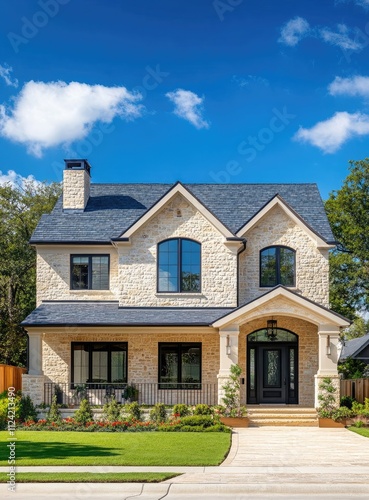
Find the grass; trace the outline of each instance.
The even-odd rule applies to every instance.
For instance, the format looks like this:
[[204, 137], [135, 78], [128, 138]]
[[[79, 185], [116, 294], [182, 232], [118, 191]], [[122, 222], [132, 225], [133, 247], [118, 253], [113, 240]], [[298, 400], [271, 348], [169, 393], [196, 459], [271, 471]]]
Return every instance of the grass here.
[[[70, 473], [44, 473], [39, 472], [35, 473], [16, 473], [16, 483], [103, 483], [133, 483], [137, 482], [142, 483], [158, 483], [180, 475], [175, 473], [80, 473], [76, 472]], [[0, 483], [6, 483], [9, 479], [6, 473], [0, 473]]]
[[353, 426], [352, 426], [348, 428], [350, 429], [349, 430], [354, 432], [365, 437], [368, 437], [369, 439], [369, 428], [363, 428], [365, 427], [360, 428]]
[[[32, 431], [16, 431], [16, 466], [69, 465], [109, 465], [132, 466], [195, 466], [218, 465], [222, 462], [228, 453], [230, 446], [231, 434], [227, 433], [175, 432], [171, 433], [161, 432], [117, 433], [100, 432], [96, 433], [74, 432]], [[3, 430], [0, 434], [0, 465], [7, 465], [9, 450], [6, 446], [9, 433]]]

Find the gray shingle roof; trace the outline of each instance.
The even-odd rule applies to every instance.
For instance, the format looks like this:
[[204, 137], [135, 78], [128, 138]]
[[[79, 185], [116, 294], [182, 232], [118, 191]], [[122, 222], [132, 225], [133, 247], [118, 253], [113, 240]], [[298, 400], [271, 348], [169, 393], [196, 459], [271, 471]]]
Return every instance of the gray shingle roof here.
[[20, 325], [25, 326], [63, 326], [67, 325], [90, 326], [150, 326], [207, 326], [212, 324], [215, 320], [231, 311], [231, 308], [186, 308], [164, 307], [152, 308], [138, 307], [119, 307], [118, 302], [94, 302], [90, 301], [86, 302], [81, 301], [69, 302], [49, 302], [45, 301], [30, 314]]
[[357, 354], [369, 344], [369, 334], [367, 334], [363, 336], [362, 337], [350, 340], [345, 342], [345, 344], [342, 349], [339, 360], [342, 361], [346, 360], [349, 357], [351, 357]]
[[[116, 238], [136, 221], [164, 195], [173, 186], [168, 184], [91, 184], [91, 194], [84, 213], [63, 213], [61, 197], [57, 202], [51, 214], [43, 216], [32, 236], [31, 243], [41, 242], [94, 242], [109, 243], [112, 238]], [[304, 221], [327, 242], [333, 242], [334, 238], [326, 216], [323, 203], [316, 184], [184, 184], [188, 189], [226, 226], [234, 233], [250, 220], [266, 203], [279, 194]]]

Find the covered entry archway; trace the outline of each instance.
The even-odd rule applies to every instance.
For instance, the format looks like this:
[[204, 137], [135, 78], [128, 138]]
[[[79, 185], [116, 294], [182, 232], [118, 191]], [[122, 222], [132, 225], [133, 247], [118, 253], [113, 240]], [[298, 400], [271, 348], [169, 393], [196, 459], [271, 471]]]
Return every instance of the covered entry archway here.
[[266, 329], [260, 329], [255, 331], [247, 336], [247, 403], [252, 404], [298, 404], [298, 336], [292, 332], [281, 328], [277, 328], [274, 333], [273, 338], [269, 336]]

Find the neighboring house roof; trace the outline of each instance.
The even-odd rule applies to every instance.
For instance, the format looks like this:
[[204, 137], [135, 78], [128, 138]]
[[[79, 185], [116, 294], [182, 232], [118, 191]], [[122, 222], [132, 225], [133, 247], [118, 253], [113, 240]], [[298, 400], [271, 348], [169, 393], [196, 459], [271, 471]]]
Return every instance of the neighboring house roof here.
[[64, 326], [68, 325], [85, 326], [209, 326], [218, 318], [231, 311], [231, 308], [203, 308], [159, 307], [119, 307], [119, 302], [103, 301], [74, 301], [45, 301], [38, 307], [20, 324], [25, 327], [48, 326]]
[[[91, 184], [90, 198], [83, 213], [64, 213], [62, 209], [62, 197], [58, 200], [51, 214], [43, 215], [31, 239], [31, 243], [93, 243], [110, 244], [111, 240], [117, 238], [134, 224], [174, 186], [167, 184]], [[201, 203], [226, 227], [234, 234], [249, 221], [273, 198], [278, 194], [327, 244], [335, 241], [326, 215], [321, 197], [316, 184], [185, 184], [184, 186]]]
[[[345, 342], [342, 348], [339, 361], [343, 361], [350, 357], [351, 358], [365, 359], [369, 359], [369, 334], [367, 334], [362, 337], [353, 339]], [[368, 352], [362, 352], [366, 350]]]

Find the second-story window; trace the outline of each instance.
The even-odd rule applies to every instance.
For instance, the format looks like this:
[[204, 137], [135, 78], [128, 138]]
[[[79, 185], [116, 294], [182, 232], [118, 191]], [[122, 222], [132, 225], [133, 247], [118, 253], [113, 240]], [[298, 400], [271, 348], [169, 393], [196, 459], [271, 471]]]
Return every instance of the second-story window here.
[[261, 250], [260, 255], [260, 287], [271, 287], [279, 285], [290, 286], [295, 286], [295, 250], [281, 246], [273, 246]]
[[109, 255], [71, 255], [71, 290], [109, 290]]
[[188, 293], [200, 292], [201, 288], [201, 245], [193, 240], [178, 238], [164, 241], [158, 244], [158, 292], [190, 292]]

